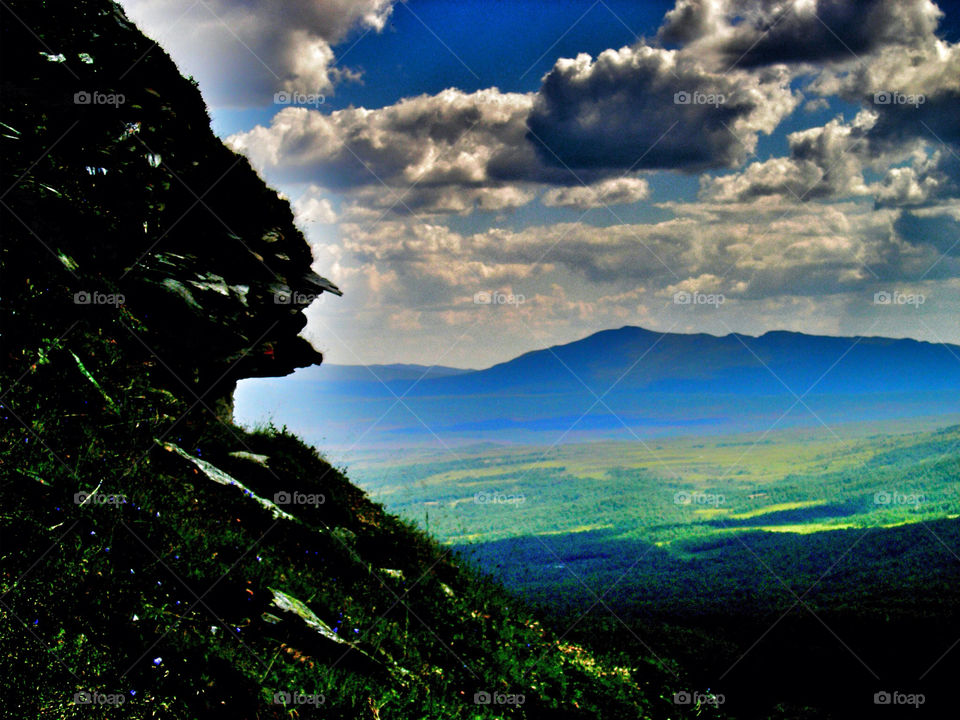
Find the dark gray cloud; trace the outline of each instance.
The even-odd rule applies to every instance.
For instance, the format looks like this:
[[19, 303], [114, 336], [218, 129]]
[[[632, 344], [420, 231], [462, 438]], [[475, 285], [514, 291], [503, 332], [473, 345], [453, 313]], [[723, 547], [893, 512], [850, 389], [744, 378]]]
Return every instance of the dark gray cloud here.
[[866, 134], [871, 159], [894, 157], [922, 143], [931, 159], [920, 159], [910, 168], [890, 168], [878, 193], [878, 202], [885, 204], [914, 204], [959, 196], [960, 174], [960, 124], [957, 120], [957, 109], [960, 105], [960, 44], [943, 41], [932, 32], [909, 47], [887, 46], [860, 60], [843, 63], [821, 69], [807, 89], [822, 96], [837, 96], [860, 105], [877, 116]]
[[636, 177], [622, 178], [608, 168], [589, 170], [574, 175], [564, 168], [544, 162], [529, 139], [526, 121], [533, 103], [533, 95], [501, 93], [494, 88], [471, 93], [450, 89], [435, 95], [420, 95], [377, 110], [354, 108], [327, 113], [292, 107], [277, 114], [268, 128], [260, 126], [227, 139], [231, 147], [246, 154], [272, 181], [309, 183], [345, 195], [349, 217], [375, 219], [388, 214], [467, 214], [475, 210], [497, 211], [526, 205], [545, 187], [545, 205], [584, 208], [641, 201], [650, 191], [645, 180]]
[[778, 68], [751, 73], [737, 72], [723, 74], [710, 71], [688, 54], [641, 45], [603, 52], [595, 60], [587, 55], [559, 60], [545, 77], [528, 121], [530, 135], [545, 163], [580, 169], [611, 168], [663, 168], [691, 171], [742, 164], [755, 147], [757, 132], [771, 132], [799, 101], [789, 90], [790, 74]]
[[913, 45], [932, 35], [943, 13], [931, 0], [745, 0], [679, 0], [675, 8], [667, 14], [658, 38], [667, 43], [696, 47], [715, 55], [720, 64], [745, 68], [782, 63], [821, 63], [855, 58], [883, 47]]

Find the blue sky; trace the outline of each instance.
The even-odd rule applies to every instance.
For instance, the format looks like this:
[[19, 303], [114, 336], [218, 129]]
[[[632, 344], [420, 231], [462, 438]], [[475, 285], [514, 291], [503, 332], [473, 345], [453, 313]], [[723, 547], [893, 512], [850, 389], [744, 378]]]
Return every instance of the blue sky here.
[[[609, 327], [636, 324], [664, 331], [747, 332], [788, 329], [829, 334], [883, 334], [960, 343], [960, 261], [952, 240], [960, 226], [960, 132], [954, 114], [960, 95], [960, 15], [954, 5], [926, 0], [783, 0], [579, 1], [295, 0], [282, 4], [221, 0], [125, 0], [127, 12], [199, 81], [219, 135], [289, 199], [314, 253], [316, 270], [342, 286], [344, 298], [321, 298], [309, 310], [307, 336], [335, 362], [421, 362], [477, 367]], [[473, 302], [477, 292], [500, 292], [524, 302], [494, 307]], [[677, 302], [677, 297], [719, 294], [727, 298], [721, 309]], [[925, 296], [924, 304], [875, 302], [885, 291], [897, 297]], [[275, 103], [276, 93], [299, 94], [305, 103]]]
[[[384, 107], [406, 97], [455, 87], [468, 92], [494, 86], [505, 92], [530, 92], [538, 89], [541, 76], [548, 71], [557, 57], [573, 56], [580, 52], [599, 53], [606, 49], [631, 44], [640, 35], [654, 33], [672, 2], [611, 0], [601, 3], [560, 0], [551, 3], [533, 0], [476, 1], [412, 0], [398, 5], [382, 33], [359, 28], [334, 47], [339, 63], [363, 70], [363, 82], [345, 84], [325, 100], [330, 111], [354, 105], [370, 108]], [[276, 108], [268, 104], [256, 109], [214, 108], [215, 129], [222, 137], [270, 120]]]

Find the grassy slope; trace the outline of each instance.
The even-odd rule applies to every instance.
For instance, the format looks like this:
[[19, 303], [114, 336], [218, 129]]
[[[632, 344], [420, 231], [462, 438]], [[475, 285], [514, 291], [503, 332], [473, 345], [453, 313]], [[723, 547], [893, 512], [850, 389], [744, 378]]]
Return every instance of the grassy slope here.
[[[129, 701], [107, 717], [285, 717], [284, 709], [271, 703], [273, 691], [321, 693], [328, 699], [324, 717], [384, 717], [453, 718], [478, 716], [472, 693], [486, 688], [527, 694], [526, 712], [546, 708], [568, 717], [663, 716], [666, 674], [641, 661], [632, 682], [611, 671], [589, 668], [574, 655], [558, 652], [558, 641], [541, 630], [533, 614], [507, 599], [499, 588], [460, 568], [452, 556], [424, 534], [386, 514], [295, 437], [269, 430], [248, 434], [202, 413], [177, 421], [188, 405], [171, 397], [158, 411], [153, 387], [135, 377], [123, 389], [108, 380], [124, 359], [109, 352], [109, 338], [97, 343], [81, 335], [23, 378], [3, 404], [8, 421], [12, 407], [28, 424], [3, 435], [3, 533], [3, 601], [0, 643], [7, 666], [20, 669], [3, 679], [5, 702], [26, 717], [81, 717], [87, 710], [72, 703], [74, 692], [124, 693]], [[323, 505], [286, 507], [295, 519], [277, 518], [241, 490], [216, 483], [170, 449], [173, 444], [225, 471], [258, 496], [270, 499], [278, 491], [324, 494]], [[358, 648], [323, 641], [294, 617], [274, 625], [271, 587], [306, 602], [317, 616]], [[94, 490], [127, 498], [121, 505], [74, 504], [74, 492]], [[80, 372], [70, 352], [76, 352], [117, 408], [117, 412]], [[268, 467], [227, 453], [243, 451], [269, 456]], [[45, 390], [59, 387], [56, 403]]]
[[[314, 451], [283, 431], [248, 432], [223, 421], [207, 388], [190, 372], [195, 353], [156, 345], [158, 326], [171, 321], [150, 304], [78, 305], [71, 300], [80, 289], [116, 290], [116, 275], [155, 241], [166, 251], [175, 237], [199, 259], [242, 254], [222, 240], [223, 230], [206, 210], [183, 214], [191, 201], [181, 184], [148, 165], [111, 107], [74, 116], [72, 76], [37, 50], [45, 46], [65, 54], [85, 81], [108, 92], [118, 68], [128, 68], [127, 109], [142, 121], [141, 135], [163, 145], [164, 159], [202, 174], [227, 151], [212, 138], [200, 96], [159, 49], [124, 23], [119, 9], [104, 0], [82, 0], [68, 5], [14, 2], [3, 7], [5, 85], [2, 132], [4, 211], [0, 422], [0, 651], [5, 668], [0, 684], [4, 715], [27, 718], [300, 718], [677, 717], [669, 698], [677, 677], [645, 656], [594, 661], [590, 654], [544, 629], [535, 616], [496, 585], [462, 567], [447, 548], [382, 510]], [[262, 231], [262, 222], [288, 223], [290, 216], [243, 162], [237, 162], [225, 184], [249, 190], [241, 197], [206, 197], [239, 235]], [[221, 317], [206, 307], [193, 326], [163, 328], [208, 358], [223, 350], [202, 329], [205, 320], [258, 338], [260, 317]], [[482, 708], [472, 702], [476, 691], [524, 693], [523, 707]], [[325, 496], [322, 505], [275, 508], [269, 502], [278, 491]], [[273, 703], [277, 691], [325, 695], [323, 709]], [[80, 692], [124, 697], [124, 704], [91, 707], [75, 702]], [[118, 501], [76, 503], [76, 493], [95, 491]], [[106, 176], [84, 170], [91, 163], [110, 165]], [[93, 53], [94, 66], [77, 61], [81, 50]], [[266, 465], [231, 452], [267, 456]]]

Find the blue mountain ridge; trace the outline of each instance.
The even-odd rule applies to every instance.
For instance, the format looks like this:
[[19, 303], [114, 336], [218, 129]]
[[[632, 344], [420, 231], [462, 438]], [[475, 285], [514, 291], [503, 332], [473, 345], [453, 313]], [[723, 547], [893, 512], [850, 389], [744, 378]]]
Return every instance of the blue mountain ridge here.
[[570, 427], [570, 440], [585, 432], [671, 433], [696, 431], [727, 432], [766, 428], [785, 412], [784, 424], [840, 422], [960, 412], [960, 346], [882, 337], [833, 337], [774, 330], [759, 336], [662, 333], [632, 326], [601, 331], [571, 343], [531, 351], [505, 362], [480, 370], [417, 366], [323, 366], [298, 371], [288, 378], [243, 381], [236, 396], [238, 419], [246, 423], [273, 411], [275, 418], [310, 436], [320, 433], [329, 444], [348, 437], [357, 438], [431, 436], [436, 440], [490, 440], [499, 432], [514, 439], [526, 431], [548, 435], [528, 440], [553, 440], [549, 437]]

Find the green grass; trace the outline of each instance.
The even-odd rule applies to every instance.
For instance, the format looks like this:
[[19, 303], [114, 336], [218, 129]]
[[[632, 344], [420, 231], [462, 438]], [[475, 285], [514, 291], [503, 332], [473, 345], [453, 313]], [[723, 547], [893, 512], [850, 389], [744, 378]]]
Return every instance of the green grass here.
[[[367, 453], [351, 463], [352, 476], [390, 509], [427, 528], [447, 544], [479, 543], [519, 537], [603, 530], [612, 538], [648, 540], [668, 548], [677, 541], [756, 531], [805, 534], [847, 528], [884, 527], [945, 517], [960, 512], [951, 443], [960, 442], [958, 429], [936, 430], [945, 419], [928, 419], [855, 425], [828, 430], [793, 430], [750, 435], [573, 444], [550, 448], [519, 446], [468, 448], [440, 454]], [[875, 494], [922, 495], [922, 503], [880, 503], [875, 501]], [[519, 502], [496, 501], [514, 496], [524, 498]]]
[[[7, 703], [24, 717], [83, 717], [86, 710], [71, 701], [83, 689], [124, 695], [124, 706], [103, 709], [101, 717], [209, 718], [229, 707], [237, 715], [257, 707], [260, 717], [294, 717], [270, 701], [275, 690], [325, 695], [324, 718], [368, 717], [372, 706], [391, 718], [480, 718], [472, 693], [487, 688], [526, 694], [545, 713], [578, 706], [577, 717], [668, 717], [670, 694], [662, 670], [639, 658], [599, 658], [580, 645], [559, 642], [542, 627], [537, 616], [491, 582], [459, 566], [453, 556], [423, 532], [384, 513], [316, 453], [289, 434], [269, 428], [249, 433], [195, 412], [172, 434], [170, 419], [140, 399], [154, 396], [144, 378], [122, 387], [107, 381], [122, 356], [103, 347], [97, 354], [80, 334], [69, 352], [51, 350], [48, 363], [22, 380], [12, 401], [31, 426], [2, 437], [3, 467], [22, 471], [3, 486], [0, 501], [17, 512], [4, 515], [5, 556], [0, 615], [0, 649], [12, 669], [0, 684]], [[173, 450], [171, 442], [228, 473], [257, 496], [269, 499], [281, 488], [326, 495], [321, 506], [288, 508], [295, 518], [274, 520], [268, 509], [236, 488], [215, 483]], [[288, 620], [273, 626], [262, 618], [282, 614], [270, 605], [270, 587], [300, 600], [358, 648], [336, 663], [343, 650], [320, 646], [305, 629]], [[72, 493], [100, 485], [100, 492], [124, 494], [128, 501], [118, 507], [73, 504]], [[228, 455], [236, 449], [269, 456], [268, 468]], [[76, 351], [98, 383], [85, 382], [69, 354]], [[55, 405], [46, 401], [45, 387], [72, 387]], [[168, 410], [174, 418], [187, 408], [177, 400]], [[522, 717], [524, 711], [506, 708], [501, 717]], [[110, 392], [117, 405], [106, 403], [100, 389]], [[65, 419], [81, 407], [81, 421]]]

